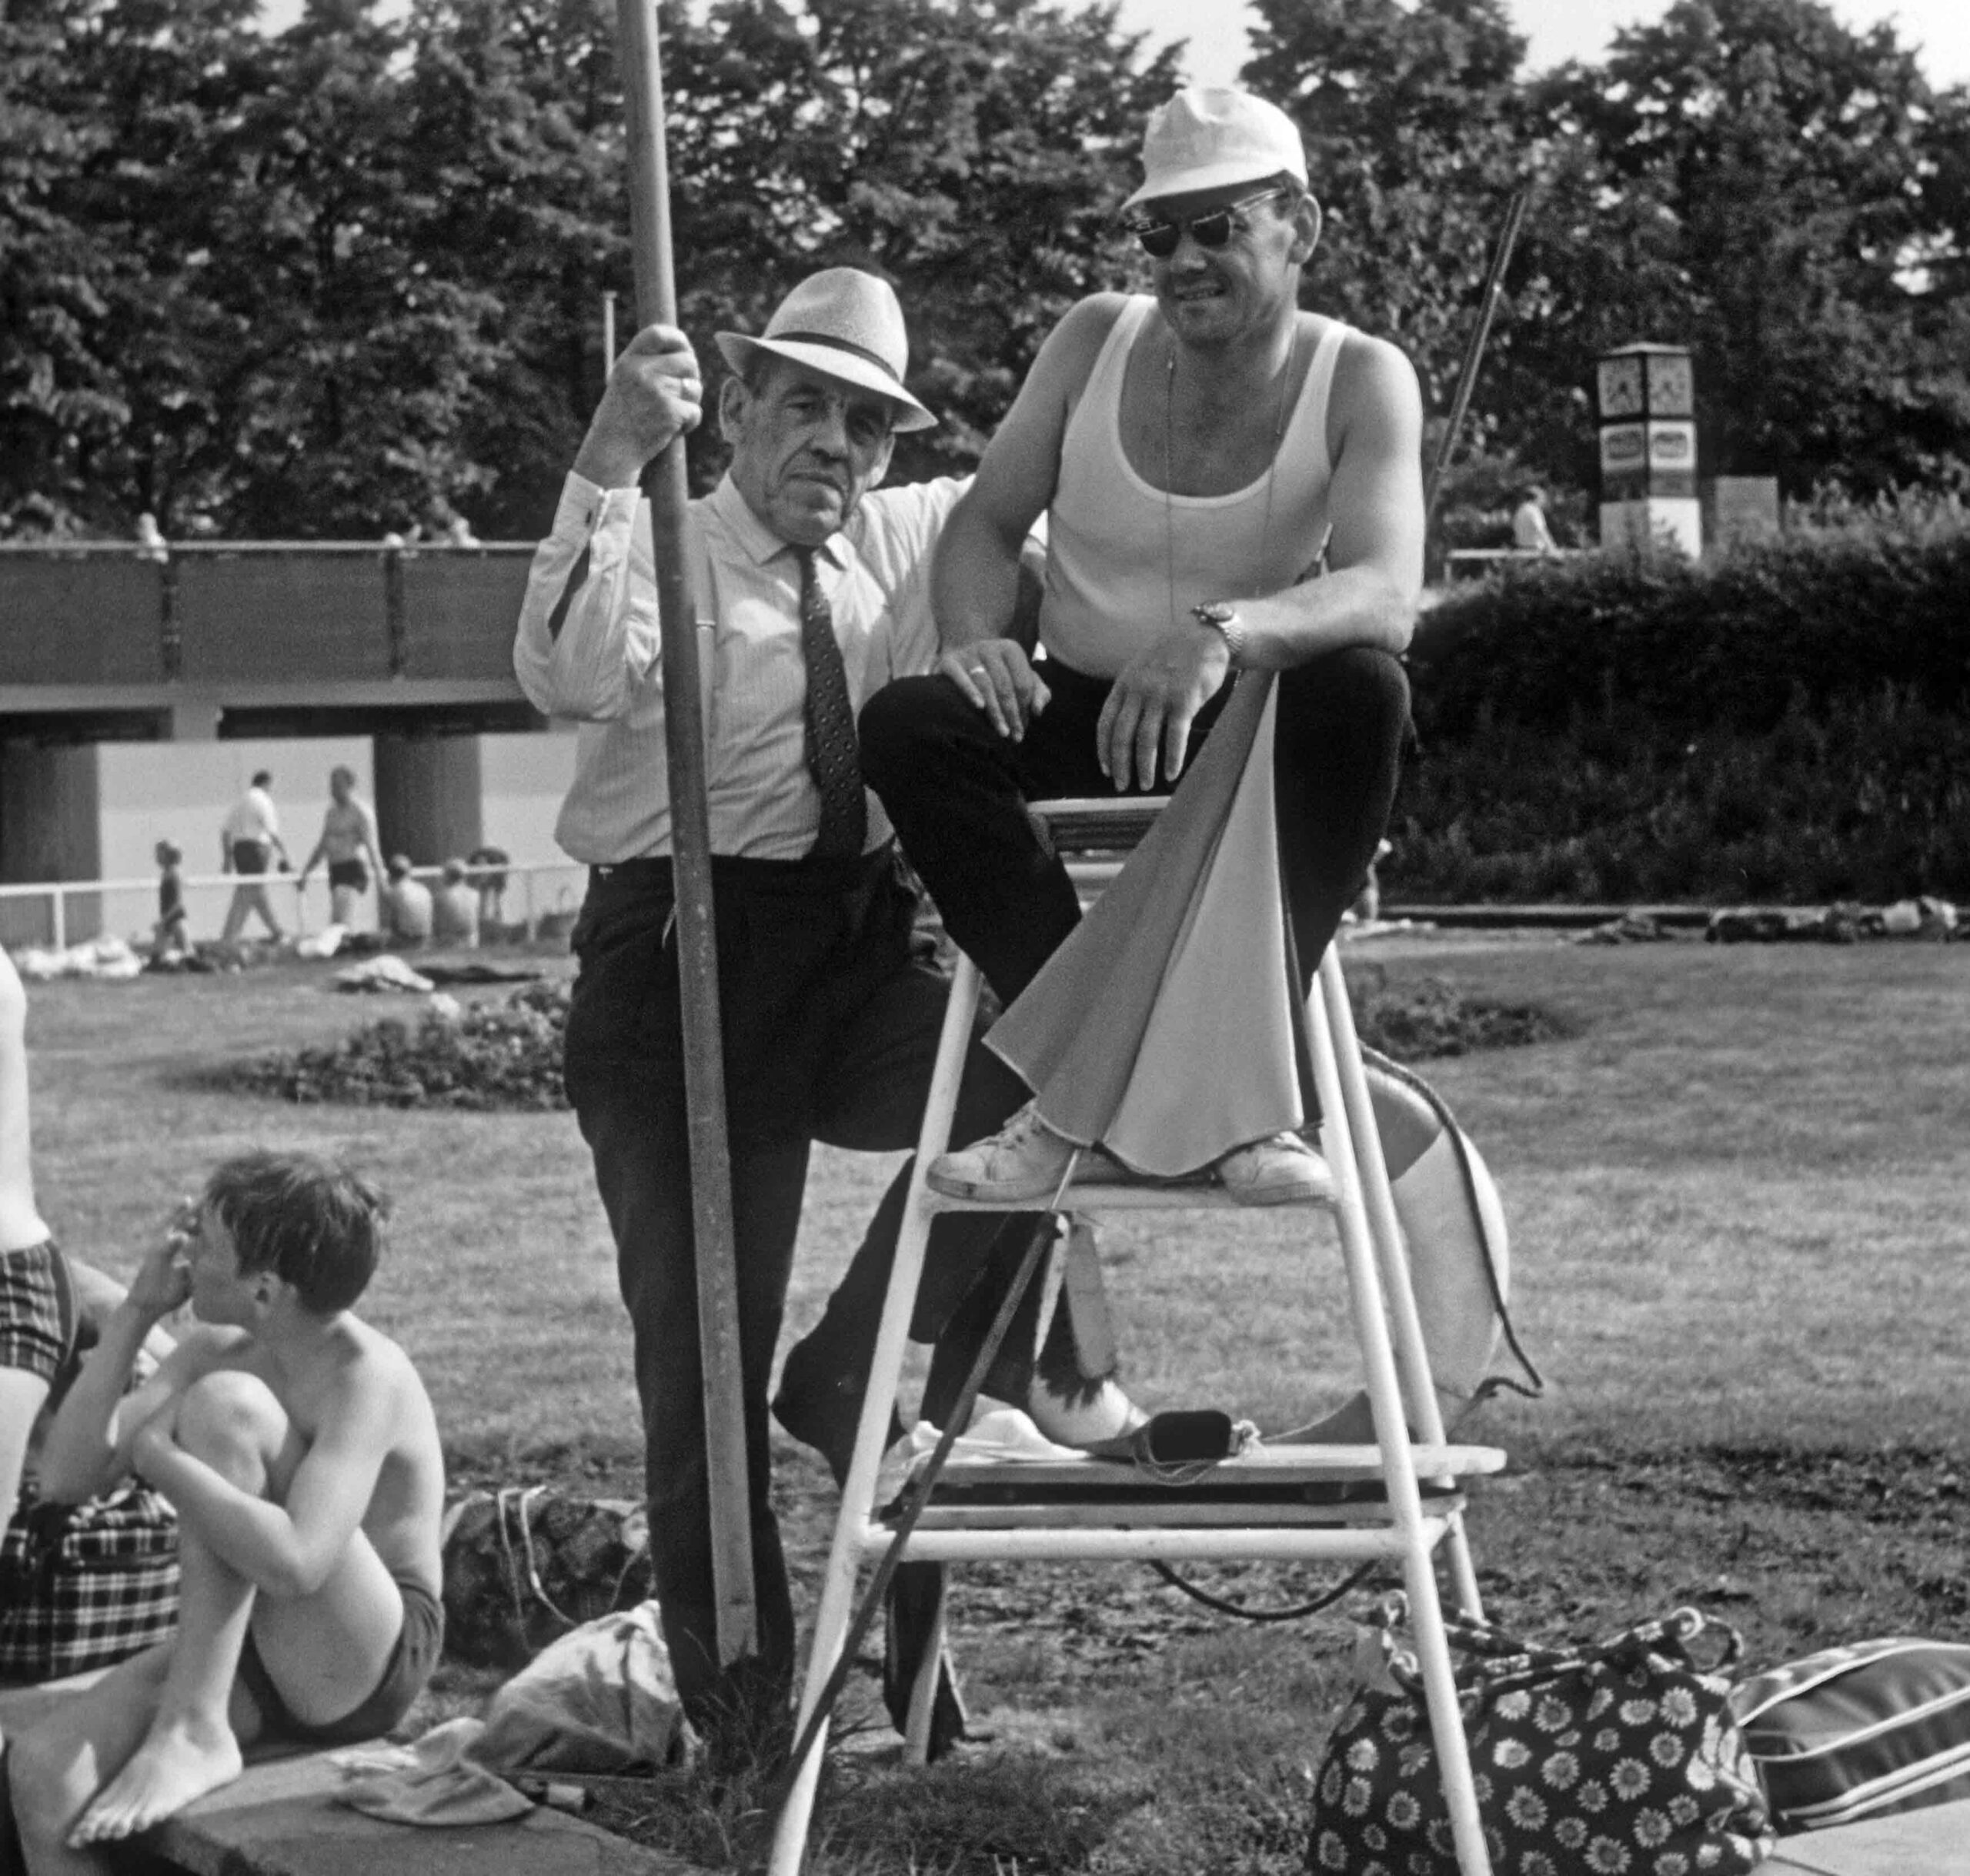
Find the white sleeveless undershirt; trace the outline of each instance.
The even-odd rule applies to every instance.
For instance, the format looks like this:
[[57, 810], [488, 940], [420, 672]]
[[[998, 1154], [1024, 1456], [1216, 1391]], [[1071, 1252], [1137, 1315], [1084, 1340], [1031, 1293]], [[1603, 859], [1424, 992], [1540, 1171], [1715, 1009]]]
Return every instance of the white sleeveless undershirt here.
[[1170, 567], [1174, 566], [1174, 614], [1180, 619], [1194, 604], [1274, 593], [1310, 576], [1325, 536], [1331, 467], [1326, 442], [1328, 399], [1335, 366], [1349, 328], [1331, 319], [1319, 339], [1273, 470], [1240, 490], [1217, 496], [1169, 495], [1147, 482], [1129, 463], [1121, 445], [1118, 420], [1124, 374], [1131, 348], [1156, 302], [1148, 296], [1131, 296], [1117, 317], [1070, 420], [1063, 441], [1058, 481], [1048, 518], [1048, 563], [1040, 631], [1049, 655], [1090, 676], [1112, 678], [1173, 616]]

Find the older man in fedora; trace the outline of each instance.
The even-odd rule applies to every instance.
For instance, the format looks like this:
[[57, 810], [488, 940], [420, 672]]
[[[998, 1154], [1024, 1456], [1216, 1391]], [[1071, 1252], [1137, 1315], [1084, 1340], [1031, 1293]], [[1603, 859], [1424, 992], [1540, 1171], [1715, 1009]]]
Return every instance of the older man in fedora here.
[[[643, 465], [700, 416], [698, 366], [682, 332], [658, 326], [640, 332], [616, 364], [533, 569], [515, 649], [521, 684], [543, 711], [581, 719], [575, 777], [556, 827], [559, 843], [592, 870], [573, 943], [579, 963], [566, 1034], [566, 1080], [618, 1247], [620, 1287], [634, 1327], [656, 1585], [681, 1697], [701, 1721], [785, 1708], [794, 1634], [786, 1571], [769, 1497], [766, 1387], [788, 1282], [811, 1143], [888, 1151], [914, 1143], [944, 1004], [945, 982], [913, 944], [916, 892], [897, 866], [889, 823], [860, 781], [853, 713], [891, 678], [930, 669], [938, 651], [928, 606], [930, 551], [962, 485], [947, 480], [882, 489], [894, 435], [935, 421], [906, 386], [907, 342], [902, 312], [888, 285], [857, 269], [828, 269], [793, 288], [760, 336], [716, 335], [731, 370], [717, 408], [733, 455], [726, 478], [690, 510], [688, 543], [705, 670], [707, 782], [733, 1186], [741, 1346], [760, 1654], [746, 1686], [717, 1671], [664, 740], [666, 728], [649, 518], [636, 489]], [[886, 1196], [854, 1270], [790, 1367], [776, 1407], [784, 1424], [845, 1470], [904, 1192], [900, 1180]], [[1042, 1227], [977, 1215], [943, 1222], [918, 1313], [918, 1332], [932, 1338], [1008, 1234]], [[978, 1051], [960, 1098], [960, 1138], [996, 1127], [1024, 1092], [1003, 1066]], [[939, 1731], [948, 1738], [962, 1723], [947, 1681]]]

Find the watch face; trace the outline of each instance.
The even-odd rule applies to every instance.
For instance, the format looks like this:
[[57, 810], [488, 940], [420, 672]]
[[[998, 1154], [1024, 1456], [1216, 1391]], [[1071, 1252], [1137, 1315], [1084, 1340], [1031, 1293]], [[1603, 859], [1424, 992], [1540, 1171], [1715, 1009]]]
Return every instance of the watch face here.
[[1639, 416], [1643, 409], [1642, 358], [1633, 355], [1601, 360], [1597, 371], [1601, 416], [1605, 420]]

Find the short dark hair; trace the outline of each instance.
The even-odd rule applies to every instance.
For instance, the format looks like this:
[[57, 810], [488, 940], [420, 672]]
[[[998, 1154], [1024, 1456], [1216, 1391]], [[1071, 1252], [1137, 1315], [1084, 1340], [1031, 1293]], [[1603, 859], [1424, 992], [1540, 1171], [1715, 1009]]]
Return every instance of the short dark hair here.
[[273, 778], [271, 772], [263, 769], [255, 772], [252, 777], [251, 786], [264, 788], [270, 785]]
[[304, 1308], [323, 1317], [349, 1307], [362, 1295], [374, 1274], [382, 1248], [388, 1202], [381, 1193], [342, 1164], [312, 1153], [260, 1150], [229, 1158], [215, 1169], [206, 1183], [204, 1200], [232, 1237], [242, 1276], [269, 1271], [292, 1286]]

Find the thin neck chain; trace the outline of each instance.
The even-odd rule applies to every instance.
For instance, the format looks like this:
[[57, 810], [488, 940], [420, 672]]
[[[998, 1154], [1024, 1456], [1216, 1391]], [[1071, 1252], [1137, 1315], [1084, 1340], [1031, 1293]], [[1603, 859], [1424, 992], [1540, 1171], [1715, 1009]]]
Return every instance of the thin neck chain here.
[[[1166, 590], [1170, 626], [1174, 633], [1177, 623], [1177, 584], [1175, 573], [1173, 469], [1174, 396], [1179, 346], [1173, 331], [1167, 365], [1162, 480], [1165, 507]], [[1256, 566], [1262, 572], [1269, 546], [1277, 470], [1289, 410], [1300, 342], [1300, 331], [1296, 318], [1273, 429], [1270, 458], [1267, 472], [1260, 537]]]

